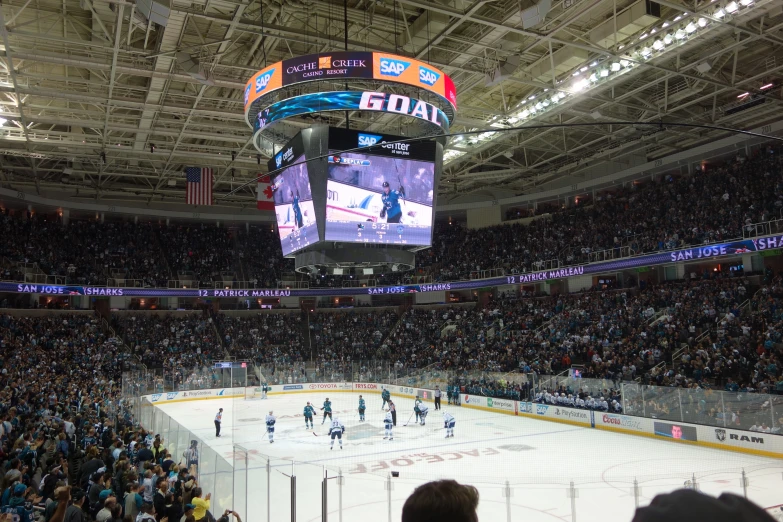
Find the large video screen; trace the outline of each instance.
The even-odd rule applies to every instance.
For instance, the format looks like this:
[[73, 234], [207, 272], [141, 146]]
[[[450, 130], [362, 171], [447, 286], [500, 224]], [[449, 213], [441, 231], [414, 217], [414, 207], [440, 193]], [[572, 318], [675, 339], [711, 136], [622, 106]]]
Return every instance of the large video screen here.
[[275, 176], [272, 183], [273, 196], [278, 229], [282, 248], [283, 255], [287, 255], [319, 242], [316, 218], [305, 156], [301, 155], [294, 161], [295, 165], [288, 167]]
[[431, 162], [358, 153], [338, 153], [331, 150], [328, 157], [328, 171], [325, 240], [363, 243], [426, 246], [431, 245], [431, 233], [435, 164]]

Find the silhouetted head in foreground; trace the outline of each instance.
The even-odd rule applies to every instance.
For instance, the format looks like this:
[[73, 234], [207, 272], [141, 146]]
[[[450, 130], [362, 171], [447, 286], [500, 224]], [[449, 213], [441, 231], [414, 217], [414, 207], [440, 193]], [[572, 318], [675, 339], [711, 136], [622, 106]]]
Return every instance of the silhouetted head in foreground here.
[[440, 480], [425, 484], [415, 489], [405, 502], [402, 512], [402, 522], [478, 522], [476, 511], [479, 500], [479, 492], [474, 486], [462, 485], [453, 480]]
[[724, 493], [717, 498], [688, 489], [682, 489], [667, 494], [657, 495], [648, 506], [637, 509], [632, 522], [764, 522], [774, 522], [773, 518], [765, 510], [743, 497], [732, 494]]

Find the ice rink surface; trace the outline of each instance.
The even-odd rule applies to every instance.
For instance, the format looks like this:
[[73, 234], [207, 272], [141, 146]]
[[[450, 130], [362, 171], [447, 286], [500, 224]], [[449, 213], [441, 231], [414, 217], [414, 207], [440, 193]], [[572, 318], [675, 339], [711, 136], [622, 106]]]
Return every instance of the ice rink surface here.
[[[446, 439], [441, 413], [431, 404], [425, 427], [413, 422], [413, 399], [393, 398], [398, 410], [393, 442], [384, 440], [380, 393], [363, 393], [367, 406], [365, 423], [358, 420], [358, 393], [313, 392], [270, 397], [266, 400], [220, 399], [158, 405], [163, 411], [223, 456], [230, 466], [234, 461], [234, 443], [250, 451], [247, 470], [233, 476], [226, 473], [220, 480], [233, 480], [234, 497], [217, 499], [223, 507], [245, 508], [244, 522], [267, 521], [267, 490], [270, 498], [270, 520], [276, 522], [291, 521], [290, 479], [286, 475], [296, 475], [296, 521], [321, 521], [321, 481], [324, 476], [336, 477], [341, 470], [344, 477], [342, 489], [336, 480], [328, 481], [328, 520], [351, 522], [399, 520], [403, 503], [416, 486], [431, 480], [449, 478], [478, 487], [480, 493], [479, 518], [482, 522], [511, 520], [539, 521], [572, 520], [571, 482], [576, 492], [572, 508], [578, 522], [631, 521], [635, 507], [635, 486], [640, 505], [646, 505], [656, 494], [680, 488], [695, 475], [698, 489], [713, 495], [730, 492], [742, 495], [742, 470], [747, 471], [747, 497], [763, 507], [783, 504], [783, 460], [695, 446], [443, 404], [442, 409], [456, 416], [455, 437]], [[305, 430], [303, 409], [309, 400], [318, 412], [326, 396], [331, 399], [334, 415], [345, 423], [344, 449], [329, 449], [328, 426], [317, 417], [315, 431]], [[271, 409], [277, 418], [274, 444], [269, 444], [263, 419]], [[224, 408], [222, 436], [216, 439], [213, 418], [220, 407]], [[399, 478], [391, 478], [392, 491], [386, 491], [389, 471], [399, 471]], [[247, 504], [241, 496], [247, 490]]]

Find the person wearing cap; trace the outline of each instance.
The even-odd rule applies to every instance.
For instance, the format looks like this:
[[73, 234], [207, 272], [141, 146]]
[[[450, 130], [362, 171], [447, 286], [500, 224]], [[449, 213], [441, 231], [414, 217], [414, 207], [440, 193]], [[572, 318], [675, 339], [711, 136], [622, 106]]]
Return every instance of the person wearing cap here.
[[86, 496], [84, 492], [81, 488], [73, 488], [70, 493], [71, 499], [71, 505], [67, 507], [65, 514], [64, 521], [62, 522], [87, 522], [88, 518], [83, 508]]
[[20, 483], [14, 486], [12, 496], [8, 505], [3, 507], [1, 512], [5, 514], [12, 514], [14, 522], [33, 522], [32, 505], [25, 498], [25, 494], [27, 491], [27, 486]]
[[191, 504], [185, 504], [184, 507], [184, 512], [182, 516], [179, 521], [180, 522], [186, 522], [187, 518], [194, 515], [195, 505]]

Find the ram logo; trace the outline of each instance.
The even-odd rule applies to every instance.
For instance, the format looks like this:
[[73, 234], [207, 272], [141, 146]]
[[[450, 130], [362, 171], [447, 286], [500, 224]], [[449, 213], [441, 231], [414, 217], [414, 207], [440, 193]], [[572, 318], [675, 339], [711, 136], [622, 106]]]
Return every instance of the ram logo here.
[[393, 76], [398, 77], [409, 67], [410, 63], [404, 61], [387, 58], [382, 58], [380, 61], [380, 74], [387, 76]]
[[275, 71], [275, 69], [272, 69], [261, 75], [256, 78], [255, 87], [255, 92], [258, 93], [262, 92], [267, 86]]
[[439, 74], [425, 67], [421, 66], [419, 68], [419, 81], [429, 86], [433, 86], [438, 80], [440, 76]]
[[379, 142], [382, 138], [382, 136], [376, 135], [359, 133], [358, 138], [358, 146], [361, 147], [372, 146]]

